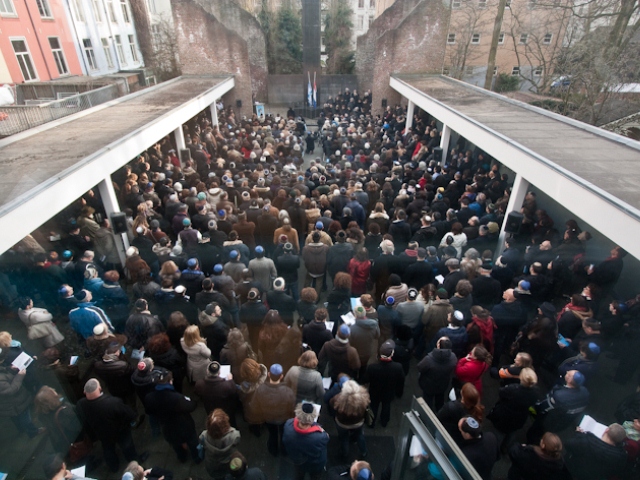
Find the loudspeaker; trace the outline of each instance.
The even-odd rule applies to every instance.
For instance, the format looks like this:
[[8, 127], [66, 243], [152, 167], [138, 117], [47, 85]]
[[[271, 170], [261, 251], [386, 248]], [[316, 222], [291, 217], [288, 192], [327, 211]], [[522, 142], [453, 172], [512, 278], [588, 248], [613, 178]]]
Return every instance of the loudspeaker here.
[[514, 211], [510, 212], [505, 220], [505, 232], [511, 234], [517, 234], [519, 231], [523, 221], [524, 215], [519, 212]]
[[382, 108], [386, 108], [387, 106], [387, 99], [385, 98], [383, 98], [381, 102]]
[[127, 231], [126, 215], [122, 212], [115, 212], [110, 215], [111, 224], [113, 231], [117, 234], [126, 233]]
[[180, 160], [184, 163], [189, 160], [191, 159], [190, 154], [190, 149], [186, 148], [187, 149], [181, 149], [179, 150]]
[[433, 150], [433, 158], [437, 163], [441, 163], [443, 158], [443, 149], [440, 147], [434, 147]]
[[236, 106], [237, 108], [241, 108], [242, 106], [242, 101], [241, 99], [237, 99], [236, 102]]

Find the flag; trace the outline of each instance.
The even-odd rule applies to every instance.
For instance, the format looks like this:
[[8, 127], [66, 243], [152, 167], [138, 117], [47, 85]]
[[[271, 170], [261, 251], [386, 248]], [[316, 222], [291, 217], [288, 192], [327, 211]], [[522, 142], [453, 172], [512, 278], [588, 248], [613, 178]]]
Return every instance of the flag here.
[[316, 72], [314, 72], [314, 76], [313, 93], [313, 107], [316, 108], [317, 106], [317, 95], [316, 76]]
[[308, 81], [308, 104], [309, 106], [313, 106], [313, 94], [312, 87], [310, 79], [310, 73], [308, 73], [309, 80]]

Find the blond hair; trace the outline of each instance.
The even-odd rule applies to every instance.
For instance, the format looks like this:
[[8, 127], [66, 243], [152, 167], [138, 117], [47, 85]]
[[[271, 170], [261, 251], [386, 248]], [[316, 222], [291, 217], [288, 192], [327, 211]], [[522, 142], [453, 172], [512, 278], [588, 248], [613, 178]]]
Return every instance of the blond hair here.
[[522, 369], [519, 376], [521, 384], [526, 387], [531, 387], [537, 384], [538, 380], [537, 374], [535, 372], [532, 368], [527, 367]]
[[191, 347], [200, 342], [204, 343], [205, 340], [201, 337], [199, 328], [195, 325], [191, 325], [185, 329], [183, 337], [185, 345]]

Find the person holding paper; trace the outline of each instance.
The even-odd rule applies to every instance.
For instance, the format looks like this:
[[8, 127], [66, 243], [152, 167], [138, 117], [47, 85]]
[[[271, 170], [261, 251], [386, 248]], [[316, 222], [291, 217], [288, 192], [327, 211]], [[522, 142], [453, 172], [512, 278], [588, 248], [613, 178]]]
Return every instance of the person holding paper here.
[[[23, 385], [27, 371], [24, 369], [18, 371], [13, 367], [2, 365], [0, 368], [0, 417], [10, 417], [17, 429], [19, 433], [25, 432], [31, 439], [39, 434], [40, 430], [34, 425], [32, 421], [29, 407], [31, 402], [30, 394]], [[0, 348], [0, 361], [4, 362], [8, 353], [7, 349]]]
[[318, 404], [322, 401], [324, 394], [324, 387], [322, 381], [322, 376], [316, 369], [318, 364], [318, 360], [314, 351], [310, 350], [303, 353], [298, 360], [298, 366], [293, 366], [287, 373], [284, 380], [286, 385], [292, 389], [296, 396], [296, 402], [307, 401]]
[[315, 311], [314, 320], [303, 327], [302, 335], [302, 339], [304, 343], [308, 344], [311, 349], [319, 356], [320, 351], [325, 343], [332, 340], [333, 336], [326, 322], [328, 315], [326, 308], [320, 308]]
[[585, 432], [578, 428], [576, 432], [565, 444], [567, 467], [575, 479], [586, 480], [599, 480], [605, 478], [623, 477], [628, 457], [624, 447], [624, 441], [627, 434], [621, 425], [614, 423], [607, 428], [601, 438], [589, 432]]
[[232, 426], [236, 425], [235, 419], [238, 401], [238, 395], [236, 386], [231, 372], [224, 376], [221, 375], [221, 366], [219, 362], [215, 361], [208, 364], [207, 374], [204, 378], [197, 381], [195, 387], [195, 392], [201, 399], [208, 415], [216, 409], [223, 409], [229, 417]]
[[335, 383], [340, 373], [344, 373], [353, 378], [357, 377], [361, 365], [357, 350], [349, 344], [350, 330], [348, 326], [343, 324], [339, 327], [335, 338], [323, 345], [319, 355], [319, 365], [318, 370], [323, 373], [329, 364], [329, 375]]

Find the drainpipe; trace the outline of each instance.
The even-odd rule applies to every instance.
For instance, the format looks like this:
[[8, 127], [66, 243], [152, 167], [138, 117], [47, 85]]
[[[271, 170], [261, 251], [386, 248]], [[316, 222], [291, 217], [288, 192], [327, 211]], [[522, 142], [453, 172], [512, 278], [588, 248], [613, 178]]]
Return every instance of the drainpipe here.
[[39, 48], [49, 77], [49, 80], [53, 80], [49, 67], [48, 63], [45, 56], [44, 51], [42, 47], [39, 34], [35, 26], [28, 4], [27, 0], [24, 0], [25, 5], [32, 27], [34, 31]]

